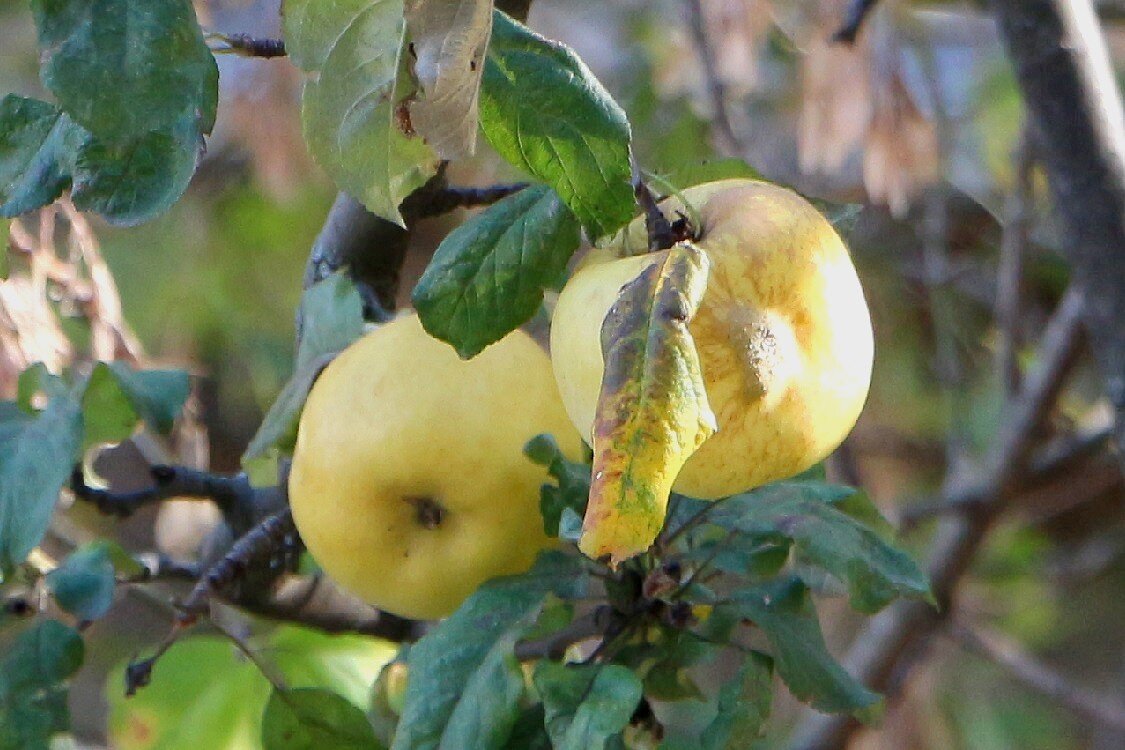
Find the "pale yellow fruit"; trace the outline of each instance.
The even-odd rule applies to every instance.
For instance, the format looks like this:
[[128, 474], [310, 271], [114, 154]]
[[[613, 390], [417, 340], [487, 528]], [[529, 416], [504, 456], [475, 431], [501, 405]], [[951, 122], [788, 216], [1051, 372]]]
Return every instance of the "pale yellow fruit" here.
[[413, 313], [383, 325], [349, 347], [326, 368], [314, 385], [302, 414], [289, 482], [290, 501], [296, 524], [313, 557], [333, 579], [377, 607], [408, 618], [431, 619], [448, 615], [487, 578], [527, 570], [540, 550], [553, 544], [544, 533], [539, 507], [539, 489], [546, 472], [521, 454], [526, 441], [539, 433], [551, 433], [572, 456], [581, 445], [559, 399], [548, 357], [526, 333], [514, 332], [469, 361], [460, 360], [451, 347], [428, 336]]
[[[712, 500], [797, 474], [829, 455], [854, 426], [867, 396], [873, 360], [873, 338], [868, 309], [849, 252], [829, 222], [806, 200], [786, 188], [751, 180], [727, 180], [691, 188], [661, 206], [672, 219], [679, 210], [698, 221], [697, 245], [706, 250], [711, 263], [707, 289], [690, 329], [700, 355], [705, 388], [719, 428], [685, 464], [672, 488], [679, 493]], [[600, 342], [601, 324], [621, 289], [659, 256], [645, 252], [644, 220], [638, 219], [606, 248], [594, 251], [563, 289], [553, 315], [551, 345], [553, 367], [567, 412], [584, 437], [590, 441], [604, 366]]]

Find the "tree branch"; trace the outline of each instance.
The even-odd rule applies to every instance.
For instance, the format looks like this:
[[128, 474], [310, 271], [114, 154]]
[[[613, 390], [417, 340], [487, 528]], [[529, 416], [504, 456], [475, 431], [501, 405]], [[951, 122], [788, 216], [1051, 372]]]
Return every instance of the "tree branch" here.
[[210, 48], [217, 53], [229, 53], [247, 57], [273, 58], [286, 56], [287, 53], [283, 39], [271, 39], [255, 38], [243, 33], [227, 34], [212, 32], [206, 35], [209, 42], [213, 40], [218, 43]]
[[1066, 249], [1075, 270], [1075, 279], [1085, 294], [1084, 321], [1117, 418], [1117, 443], [1125, 463], [1125, 115], [1102, 34], [1091, 0], [993, 0], [992, 4], [1032, 122], [1037, 130], [1037, 145], [1047, 169], [1056, 209], [1065, 227]]
[[968, 626], [962, 623], [954, 623], [950, 629], [950, 635], [965, 648], [982, 656], [1004, 668], [1020, 682], [1063, 705], [1084, 719], [1117, 731], [1125, 731], [1125, 703], [1113, 696], [1104, 695], [1077, 685], [1025, 652], [1019, 645], [1002, 634]]
[[85, 481], [83, 469], [79, 464], [72, 472], [71, 488], [77, 500], [92, 503], [102, 513], [122, 518], [130, 516], [144, 506], [175, 498], [210, 500], [216, 504], [236, 535], [245, 532], [257, 521], [264, 503], [259, 501], [259, 495], [266, 491], [253, 488], [244, 474], [225, 476], [180, 466], [154, 465], [149, 470], [155, 484], [150, 488], [129, 492], [114, 492], [89, 486]]
[[709, 96], [714, 113], [713, 120], [718, 136], [720, 150], [725, 152], [730, 156], [740, 156], [746, 153], [746, 147], [733, 127], [728, 104], [726, 87], [719, 75], [714, 52], [708, 32], [701, 0], [685, 0], [689, 17], [689, 24], [696, 48], [702, 63]]
[[[952, 612], [955, 589], [998, 515], [1004, 511], [1018, 484], [1017, 478], [1026, 466], [1033, 442], [1076, 359], [1080, 339], [1083, 299], [1080, 290], [1071, 286], [1048, 325], [1040, 347], [1039, 367], [1029, 375], [1025, 389], [1008, 402], [1005, 419], [984, 464], [984, 475], [974, 485], [980, 499], [971, 512], [942, 520], [927, 569], [939, 610], [917, 601], [899, 601], [870, 620], [867, 628], [856, 639], [843, 662], [848, 671], [874, 690], [889, 693], [899, 684], [904, 662]], [[801, 750], [830, 750], [844, 747], [859, 725], [849, 717], [809, 713], [796, 730], [792, 747]], [[958, 487], [947, 483], [947, 499], [962, 491]]]

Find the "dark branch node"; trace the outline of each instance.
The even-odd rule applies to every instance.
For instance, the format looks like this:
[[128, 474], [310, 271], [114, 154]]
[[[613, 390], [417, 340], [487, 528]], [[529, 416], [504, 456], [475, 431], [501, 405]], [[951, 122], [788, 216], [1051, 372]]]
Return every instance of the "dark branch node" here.
[[211, 36], [225, 46], [216, 48], [215, 51], [226, 52], [248, 57], [273, 58], [287, 56], [284, 41], [280, 39], [254, 38], [247, 34], [239, 33], [229, 35], [216, 33]]

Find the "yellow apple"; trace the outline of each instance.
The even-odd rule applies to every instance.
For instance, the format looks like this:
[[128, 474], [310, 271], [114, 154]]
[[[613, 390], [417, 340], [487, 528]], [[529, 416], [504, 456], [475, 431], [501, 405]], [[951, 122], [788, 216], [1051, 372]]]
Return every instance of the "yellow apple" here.
[[487, 578], [528, 570], [539, 551], [553, 543], [544, 533], [539, 507], [539, 489], [546, 472], [521, 454], [526, 441], [540, 433], [552, 433], [566, 452], [577, 455], [581, 444], [561, 404], [547, 355], [524, 333], [516, 331], [466, 362], [449, 346], [427, 335], [413, 312], [386, 323], [349, 347], [327, 367], [313, 386], [301, 417], [289, 483], [290, 502], [296, 524], [313, 557], [333, 579], [380, 609], [412, 619], [432, 619], [448, 615]]
[[[854, 426], [868, 393], [873, 359], [873, 338], [869, 314], [860, 283], [845, 245], [829, 223], [807, 200], [790, 190], [761, 181], [727, 180], [690, 188], [660, 207], [673, 220], [679, 211], [694, 220], [696, 243], [710, 258], [710, 274], [701, 306], [689, 326], [700, 357], [705, 389], [719, 428], [685, 464], [674, 482], [673, 490], [700, 499], [720, 498], [799, 473], [830, 454]], [[605, 248], [593, 250], [562, 291], [553, 314], [551, 338], [552, 365], [569, 417], [588, 442], [591, 438], [604, 366], [600, 340], [601, 325], [622, 288], [661, 255], [647, 252], [644, 219], [637, 219]]]

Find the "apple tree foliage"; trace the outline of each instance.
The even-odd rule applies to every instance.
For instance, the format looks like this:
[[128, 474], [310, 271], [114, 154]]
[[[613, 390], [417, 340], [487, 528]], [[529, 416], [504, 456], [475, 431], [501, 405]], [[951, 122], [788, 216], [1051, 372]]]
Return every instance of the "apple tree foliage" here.
[[[761, 736], [777, 681], [813, 708], [870, 719], [878, 714], [881, 699], [850, 676], [828, 653], [817, 616], [816, 595], [843, 595], [860, 613], [874, 613], [897, 597], [928, 598], [927, 580], [909, 556], [892, 544], [886, 523], [863, 492], [828, 484], [814, 473], [713, 503], [673, 495], [653, 548], [609, 568], [575, 549], [591, 492], [591, 465], [563, 458], [550, 436], [540, 436], [526, 446], [527, 459], [546, 466], [551, 477], [540, 498], [545, 529], [563, 542], [526, 574], [487, 582], [452, 615], [394, 658], [409, 668], [405, 695], [392, 695], [386, 673], [365, 677], [369, 695], [320, 687], [279, 688], [244, 703], [259, 712], [260, 740], [266, 748], [502, 748], [749, 747]], [[545, 290], [559, 287], [583, 234], [595, 242], [621, 229], [635, 215], [630, 126], [626, 114], [573, 51], [532, 31], [485, 0], [285, 0], [284, 39], [291, 62], [305, 74], [301, 114], [308, 150], [339, 186], [383, 219], [401, 224], [400, 203], [435, 174], [441, 161], [463, 157], [483, 142], [527, 177], [530, 186], [469, 217], [442, 241], [411, 297], [427, 330], [469, 358], [539, 313]], [[163, 213], [183, 194], [197, 165], [216, 115], [218, 70], [189, 0], [31, 0], [41, 54], [41, 80], [50, 100], [9, 95], [0, 100], [0, 217], [15, 217], [69, 195], [76, 206], [116, 224], [136, 224]], [[4, 588], [37, 575], [26, 559], [41, 542], [70, 472], [97, 446], [127, 439], [140, 429], [168, 432], [190, 391], [186, 372], [135, 370], [117, 361], [62, 373], [32, 366], [20, 378], [18, 399], [0, 404], [0, 571]], [[18, 624], [4, 612], [0, 624], [9, 647], [0, 660], [0, 748], [42, 748], [67, 727], [67, 681], [83, 664], [83, 637], [74, 627], [53, 618]], [[290, 453], [303, 400], [322, 365], [363, 332], [363, 304], [347, 276], [335, 275], [307, 290], [295, 372], [243, 456], [248, 471]], [[687, 330], [642, 330], [643, 316], [614, 323], [621, 349], [638, 336], [656, 337], [654, 368], [620, 363], [620, 387], [608, 393], [623, 419], [607, 422], [607, 446], [591, 460], [611, 462], [615, 437], [656, 413], [685, 429], [697, 429], [706, 404], [681, 396], [699, 382], [698, 361]], [[45, 577], [44, 588], [77, 626], [103, 616], [137, 563], [119, 547], [103, 540], [80, 548]], [[753, 174], [744, 164], [723, 162], [688, 175], [651, 176], [658, 192], [710, 178]], [[231, 677], [240, 666], [206, 657], [194, 664], [229, 676], [196, 682], [198, 696], [250, 683]], [[633, 292], [642, 308], [659, 287], [687, 282], [673, 273]], [[288, 636], [291, 650], [332, 654], [334, 647]], [[677, 704], [688, 705], [693, 721], [662, 726]], [[190, 704], [198, 698], [180, 682], [166, 701]], [[638, 476], [623, 491], [669, 493]], [[658, 398], [630, 418], [629, 404], [654, 394]], [[188, 723], [198, 710], [166, 714]], [[183, 653], [213, 647], [187, 641]], [[162, 690], [157, 668], [151, 694]], [[372, 665], [388, 659], [365, 652]], [[663, 379], [642, 381], [654, 369]]]

